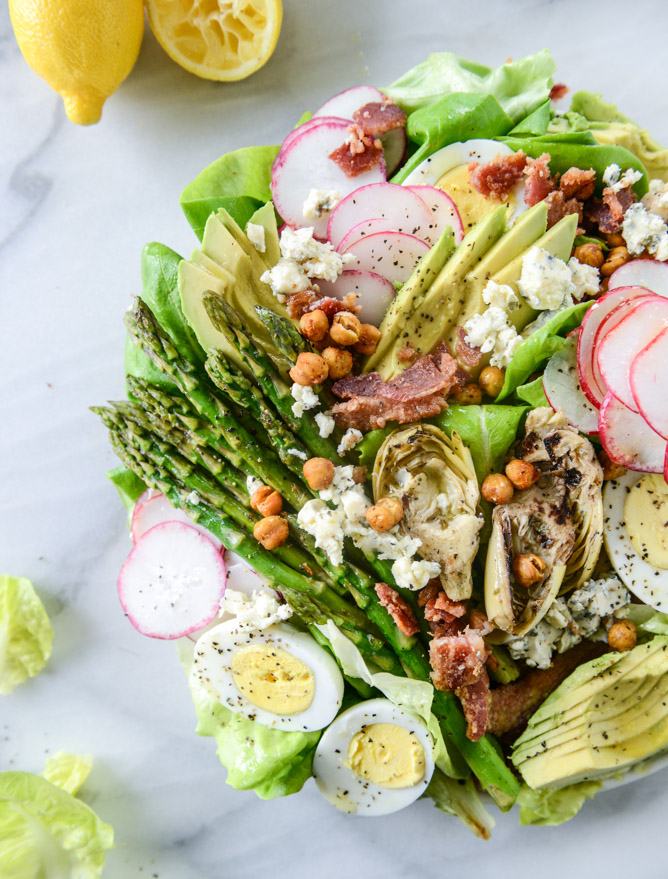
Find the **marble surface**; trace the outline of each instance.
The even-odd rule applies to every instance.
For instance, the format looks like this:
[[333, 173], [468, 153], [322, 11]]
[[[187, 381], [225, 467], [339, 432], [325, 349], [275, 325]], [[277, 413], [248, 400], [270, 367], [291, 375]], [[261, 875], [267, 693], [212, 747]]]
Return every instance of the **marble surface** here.
[[385, 819], [361, 820], [337, 814], [309, 784], [300, 795], [268, 803], [226, 787], [212, 740], [196, 738], [189, 695], [172, 645], [141, 638], [122, 616], [115, 592], [115, 576], [129, 548], [124, 515], [103, 472], [115, 464], [104, 431], [86, 407], [122, 394], [123, 311], [139, 284], [139, 255], [144, 242], [157, 239], [186, 254], [196, 243], [178, 207], [179, 191], [203, 167], [227, 150], [249, 144], [278, 142], [305, 108], [314, 108], [332, 93], [360, 81], [383, 85], [433, 50], [447, 49], [494, 64], [549, 45], [558, 61], [561, 81], [605, 93], [633, 117], [648, 122], [657, 137], [668, 143], [668, 96], [665, 69], [666, 2], [487, 0], [470, 3], [382, 0], [286, 0], [283, 33], [272, 61], [250, 80], [227, 87], [198, 80], [171, 63], [148, 32], [134, 73], [107, 104], [101, 123], [87, 130], [67, 123], [60, 100], [25, 66], [13, 39], [6, 8], [0, 12], [0, 301], [0, 567], [31, 578], [44, 598], [55, 627], [55, 651], [46, 671], [0, 703], [0, 765], [40, 772], [45, 754], [60, 749], [93, 753], [96, 764], [82, 794], [116, 830], [117, 849], [108, 857], [107, 878], [207, 879], [253, 877], [437, 877], [449, 875], [583, 877], [595, 872], [610, 879], [635, 873], [650, 879], [665, 876], [663, 827], [668, 795], [664, 773], [597, 797], [574, 822], [557, 829], [518, 828], [516, 814], [500, 816], [493, 840], [483, 844], [425, 802]]

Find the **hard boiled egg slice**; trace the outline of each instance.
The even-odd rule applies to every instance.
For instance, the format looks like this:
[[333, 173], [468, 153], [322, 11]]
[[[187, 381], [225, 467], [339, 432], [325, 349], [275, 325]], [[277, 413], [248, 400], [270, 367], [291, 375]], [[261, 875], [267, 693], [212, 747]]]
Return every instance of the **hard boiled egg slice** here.
[[233, 618], [202, 634], [195, 647], [192, 674], [195, 681], [202, 686], [224, 706], [235, 713], [268, 727], [308, 732], [321, 729], [330, 723], [340, 708], [344, 687], [341, 673], [333, 658], [308, 635], [280, 622], [263, 630], [241, 629]]
[[353, 706], [337, 717], [321, 738], [314, 757], [313, 774], [320, 792], [341, 811], [372, 816], [391, 813], [410, 805], [426, 790], [434, 770], [432, 739], [422, 719], [401, 709], [386, 699], [373, 699]]
[[[439, 188], [452, 198], [460, 214], [465, 234], [483, 217], [502, 203], [497, 199], [484, 197], [470, 184], [468, 166], [471, 161], [485, 164], [500, 156], [511, 155], [514, 151], [504, 144], [493, 140], [480, 139], [451, 144], [434, 153], [417, 166], [401, 184], [405, 186], [430, 185]], [[528, 208], [524, 201], [524, 185], [522, 181], [515, 186], [506, 202], [510, 210], [509, 223]]]
[[619, 577], [634, 595], [657, 611], [668, 612], [668, 486], [661, 474], [646, 474], [628, 471], [622, 478], [606, 482], [603, 495], [605, 523], [604, 541], [608, 555]]

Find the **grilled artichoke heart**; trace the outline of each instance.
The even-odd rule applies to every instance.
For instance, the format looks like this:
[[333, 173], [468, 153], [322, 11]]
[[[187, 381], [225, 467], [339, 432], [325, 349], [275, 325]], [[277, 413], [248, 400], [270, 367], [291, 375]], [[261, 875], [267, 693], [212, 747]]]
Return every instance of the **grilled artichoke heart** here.
[[450, 438], [435, 426], [426, 423], [396, 430], [388, 436], [377, 454], [373, 475], [374, 500], [384, 497], [399, 497], [405, 513], [399, 527], [402, 533], [421, 539], [419, 554], [423, 559], [440, 563], [442, 587], [451, 600], [462, 600], [470, 597], [472, 589], [471, 568], [479, 546], [478, 535], [484, 520], [478, 515], [479, 489], [470, 452], [455, 432]]
[[[544, 474], [536, 485], [516, 494], [512, 502], [496, 506], [492, 516], [492, 533], [488, 549], [485, 574], [485, 603], [487, 615], [498, 628], [514, 636], [524, 635], [543, 617], [558, 594], [582, 586], [592, 575], [601, 550], [603, 533], [602, 471], [591, 443], [575, 431], [561, 415], [546, 408], [531, 411], [526, 422], [526, 435], [520, 444], [516, 457], [534, 464]], [[544, 579], [527, 589], [516, 582], [512, 571], [513, 558], [520, 553], [530, 553], [540, 556], [546, 564]]]

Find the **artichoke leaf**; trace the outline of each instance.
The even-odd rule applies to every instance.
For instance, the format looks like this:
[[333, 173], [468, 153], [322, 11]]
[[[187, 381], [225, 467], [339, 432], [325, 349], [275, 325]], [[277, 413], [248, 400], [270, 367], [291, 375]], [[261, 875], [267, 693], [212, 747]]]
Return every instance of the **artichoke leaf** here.
[[446, 594], [453, 600], [463, 600], [470, 597], [472, 589], [471, 568], [479, 547], [479, 534], [483, 521], [478, 511], [480, 495], [471, 453], [455, 431], [450, 437], [431, 424], [418, 424], [396, 430], [387, 437], [376, 456], [372, 482], [375, 501], [383, 497], [396, 497], [401, 500], [404, 512], [399, 531], [422, 541], [418, 553], [424, 559], [441, 565], [441, 581]]

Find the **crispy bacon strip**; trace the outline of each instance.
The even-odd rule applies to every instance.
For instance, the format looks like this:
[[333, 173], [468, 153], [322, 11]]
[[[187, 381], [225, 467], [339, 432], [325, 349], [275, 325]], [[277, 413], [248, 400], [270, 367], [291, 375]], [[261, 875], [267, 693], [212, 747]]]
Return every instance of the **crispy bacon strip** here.
[[343, 429], [354, 428], [364, 432], [385, 427], [388, 421], [395, 421], [401, 424], [411, 423], [438, 415], [448, 406], [442, 394], [438, 393], [414, 401], [405, 403], [385, 400], [375, 397], [356, 397], [344, 403], [337, 403], [332, 408], [332, 414], [338, 426]]
[[621, 228], [625, 212], [637, 199], [635, 192], [631, 187], [623, 188], [618, 192], [614, 192], [607, 186], [603, 191], [603, 200], [593, 199], [587, 207], [586, 215], [588, 219], [596, 223], [602, 233], [610, 233], [617, 232]]
[[583, 215], [583, 203], [574, 198], [570, 199], [566, 199], [563, 192], [560, 189], [549, 194], [545, 200], [548, 207], [547, 228], [549, 229], [565, 216], [572, 214], [577, 214], [581, 224]]
[[451, 357], [444, 365], [446, 371], [442, 371], [429, 356], [423, 356], [417, 360], [415, 364], [390, 381], [386, 383], [378, 373], [369, 373], [357, 376], [348, 376], [336, 382], [332, 387], [333, 394], [342, 399], [352, 399], [356, 397], [377, 397], [384, 400], [402, 402], [411, 402], [438, 393], [449, 390], [452, 385], [456, 372], [456, 363]]
[[470, 345], [466, 342], [466, 332], [462, 326], [457, 326], [457, 336], [456, 351], [459, 358], [463, 365], [467, 367], [476, 367], [480, 362], [482, 358], [482, 354], [481, 349]]
[[559, 188], [566, 199], [575, 198], [580, 201], [584, 201], [593, 195], [596, 179], [596, 175], [594, 169], [584, 170], [574, 167], [570, 167], [561, 177], [559, 183]]
[[472, 186], [483, 196], [496, 198], [503, 201], [522, 178], [527, 161], [526, 155], [521, 151], [505, 156], [498, 155], [491, 161], [482, 165], [472, 161], [469, 165], [469, 180]]
[[364, 134], [371, 137], [381, 135], [394, 129], [404, 127], [406, 123], [406, 113], [389, 99], [383, 102], [370, 102], [353, 113], [353, 121], [361, 128]]
[[441, 623], [448, 624], [461, 617], [466, 614], [466, 605], [462, 602], [458, 602], [450, 600], [445, 592], [441, 590], [437, 595], [429, 599], [425, 605], [425, 617], [428, 622]]
[[467, 738], [472, 741], [478, 741], [486, 732], [488, 723], [490, 699], [489, 678], [487, 672], [484, 668], [479, 678], [475, 683], [458, 689], [456, 693], [460, 700], [465, 718], [467, 722]]
[[559, 83], [555, 83], [550, 90], [549, 97], [551, 101], [558, 101], [564, 97], [569, 92], [569, 88], [565, 84]]
[[550, 155], [545, 153], [535, 159], [528, 159], [524, 172], [526, 179], [525, 186], [524, 201], [530, 207], [547, 198], [550, 193], [554, 191], [556, 187], [556, 183], [550, 172], [549, 165]]
[[432, 680], [437, 690], [457, 690], [476, 683], [482, 674], [490, 651], [481, 634], [467, 627], [461, 632], [433, 638], [430, 644], [429, 653], [432, 670]]
[[379, 139], [371, 137], [365, 133], [360, 125], [354, 124], [349, 127], [350, 135], [347, 141], [332, 152], [329, 156], [343, 171], [349, 177], [354, 177], [374, 167], [383, 157], [382, 145]]
[[378, 583], [375, 587], [376, 593], [382, 606], [388, 610], [398, 628], [404, 635], [409, 636], [416, 634], [419, 630], [419, 625], [410, 607], [407, 603], [398, 593], [398, 592], [385, 583]]
[[419, 607], [424, 607], [430, 600], [435, 599], [441, 590], [442, 589], [440, 581], [437, 577], [430, 580], [426, 586], [418, 592], [417, 603]]

